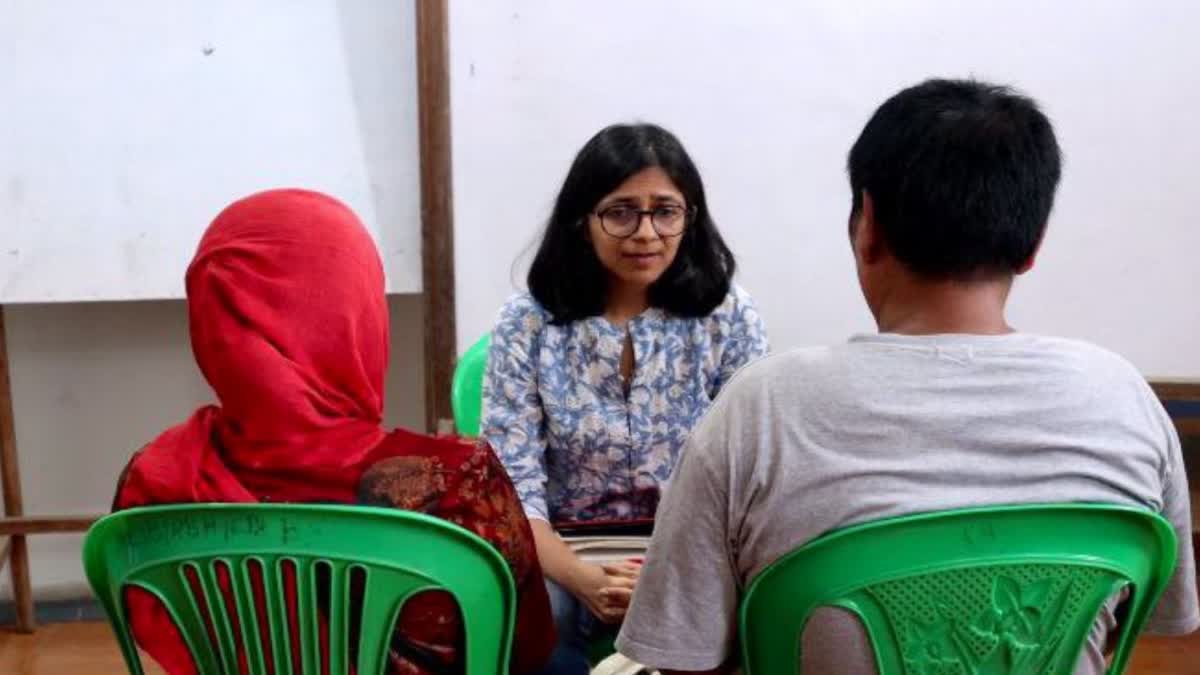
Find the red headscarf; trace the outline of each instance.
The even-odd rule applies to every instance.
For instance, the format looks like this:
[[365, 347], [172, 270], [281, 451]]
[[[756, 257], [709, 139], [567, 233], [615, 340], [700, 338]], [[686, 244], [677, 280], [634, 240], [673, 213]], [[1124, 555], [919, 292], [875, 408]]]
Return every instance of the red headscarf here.
[[[513, 672], [532, 670], [544, 663], [554, 642], [553, 623], [530, 529], [510, 480], [490, 448], [398, 430], [386, 433], [380, 428], [388, 347], [388, 319], [382, 265], [372, 239], [348, 207], [325, 195], [301, 190], [275, 190], [252, 195], [224, 209], [205, 232], [186, 278], [192, 346], [198, 364], [221, 403], [197, 410], [187, 422], [166, 431], [133, 458], [120, 482], [114, 508], [176, 503], [281, 501], [356, 503], [363, 474], [401, 458], [412, 463], [391, 469], [398, 480], [371, 480], [370, 502], [405, 508], [419, 508], [467, 528], [494, 544], [511, 564], [518, 587], [517, 643], [513, 651]], [[406, 603], [397, 627], [401, 642], [453, 659], [462, 624], [451, 596], [433, 591]], [[126, 594], [133, 631], [140, 643], [170, 675], [195, 673], [190, 655], [165, 609], [148, 593], [134, 587]], [[394, 671], [406, 673], [423, 671], [393, 652]]]
[[182, 502], [317, 501], [353, 503], [358, 480], [385, 434], [380, 427], [388, 349], [388, 319], [382, 267], [374, 242], [354, 214], [334, 198], [304, 190], [273, 190], [244, 198], [222, 211], [204, 234], [186, 278], [192, 345], [197, 363], [222, 404], [197, 410], [188, 421], [165, 432], [143, 450], [130, 467], [117, 498], [116, 507]]

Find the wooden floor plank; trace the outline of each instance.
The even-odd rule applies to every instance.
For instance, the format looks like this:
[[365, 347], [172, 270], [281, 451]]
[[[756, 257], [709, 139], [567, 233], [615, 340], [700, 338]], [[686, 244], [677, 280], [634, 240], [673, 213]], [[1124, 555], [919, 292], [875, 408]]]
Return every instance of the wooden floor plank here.
[[[42, 625], [32, 636], [13, 632], [0, 632], [0, 673], [7, 675], [127, 675], [119, 649], [108, 625], [104, 623], [81, 622]], [[143, 658], [146, 675], [164, 675], [164, 671], [147, 658]]]

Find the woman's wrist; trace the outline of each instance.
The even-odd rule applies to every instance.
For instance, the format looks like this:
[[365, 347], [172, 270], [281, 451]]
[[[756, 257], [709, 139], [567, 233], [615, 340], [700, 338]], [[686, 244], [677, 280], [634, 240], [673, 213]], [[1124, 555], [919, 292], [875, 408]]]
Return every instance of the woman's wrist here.
[[553, 529], [548, 521], [538, 518], [531, 518], [530, 522], [533, 532], [543, 573], [547, 578], [577, 597], [586, 589], [589, 576], [594, 572], [589, 565], [580, 560], [570, 549]]
[[589, 577], [593, 571], [590, 565], [575, 557], [568, 565], [565, 571], [564, 578], [558, 582], [573, 595], [578, 596], [583, 595], [586, 588]]

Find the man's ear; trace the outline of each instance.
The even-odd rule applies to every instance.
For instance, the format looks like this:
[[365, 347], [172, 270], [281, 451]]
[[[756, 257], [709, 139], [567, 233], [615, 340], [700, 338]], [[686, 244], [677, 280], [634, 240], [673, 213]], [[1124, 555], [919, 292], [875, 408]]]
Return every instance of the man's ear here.
[[1042, 244], [1044, 240], [1044, 236], [1045, 228], [1043, 228], [1043, 235], [1038, 241], [1031, 255], [1020, 265], [1015, 269], [1015, 274], [1019, 275], [1027, 273], [1034, 268], [1037, 256], [1039, 255]]
[[1022, 275], [1032, 270], [1035, 265], [1036, 253], [1031, 256], [1015, 270], [1015, 275]]
[[861, 207], [851, 225], [852, 243], [856, 258], [863, 264], [873, 264], [877, 262], [883, 257], [885, 249], [878, 224], [875, 218], [874, 206], [872, 196], [864, 190], [862, 194]]

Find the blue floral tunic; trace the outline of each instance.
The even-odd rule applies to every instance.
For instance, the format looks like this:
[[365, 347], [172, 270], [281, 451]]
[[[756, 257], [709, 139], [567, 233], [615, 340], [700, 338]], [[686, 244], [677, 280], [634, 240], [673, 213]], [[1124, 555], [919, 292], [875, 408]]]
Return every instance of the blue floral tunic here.
[[[511, 477], [528, 516], [556, 523], [653, 518], [661, 489], [674, 467], [683, 441], [725, 383], [740, 367], [768, 352], [765, 327], [749, 295], [735, 286], [720, 306], [704, 319], [678, 318], [652, 307], [620, 327], [599, 316], [560, 325], [550, 325], [550, 316], [528, 293], [515, 296], [505, 305], [493, 333], [484, 387], [481, 435], [495, 448]], [[627, 333], [632, 337], [635, 364], [627, 395], [619, 364]]]

